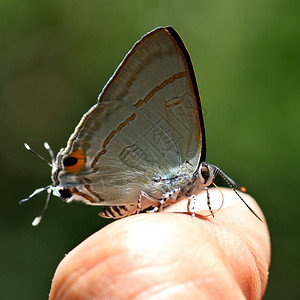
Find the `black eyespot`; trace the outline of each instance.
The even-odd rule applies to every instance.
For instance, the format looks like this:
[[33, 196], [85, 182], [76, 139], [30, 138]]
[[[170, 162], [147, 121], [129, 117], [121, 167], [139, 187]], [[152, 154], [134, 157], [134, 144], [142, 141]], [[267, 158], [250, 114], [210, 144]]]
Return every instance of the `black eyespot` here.
[[65, 167], [69, 167], [72, 166], [76, 164], [78, 160], [76, 157], [72, 156], [69, 156], [63, 159], [63, 164]]
[[59, 189], [60, 197], [64, 199], [68, 199], [72, 197], [72, 194], [69, 189], [60, 189], [60, 191]]

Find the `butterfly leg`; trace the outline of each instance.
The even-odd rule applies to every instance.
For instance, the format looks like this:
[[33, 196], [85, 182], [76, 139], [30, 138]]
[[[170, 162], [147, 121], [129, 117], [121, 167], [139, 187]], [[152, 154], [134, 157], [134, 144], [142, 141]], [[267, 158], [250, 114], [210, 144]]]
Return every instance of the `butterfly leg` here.
[[158, 212], [162, 210], [163, 205], [166, 201], [167, 198], [163, 198], [159, 199], [159, 204], [155, 207], [147, 212], [151, 213]]
[[191, 212], [192, 217], [195, 218], [195, 207], [196, 203], [197, 199], [196, 201], [196, 196], [194, 195], [189, 195], [187, 206], [187, 210], [190, 214]]
[[212, 216], [214, 217], [214, 213], [211, 207], [210, 202], [210, 198], [208, 190], [208, 188], [206, 187], [203, 188], [206, 190], [207, 196], [207, 205], [209, 209]]
[[151, 206], [154, 206], [158, 204], [159, 200], [155, 198], [152, 197], [143, 191], [140, 191], [139, 198], [140, 211], [141, 210], [143, 210]]
[[163, 194], [163, 197], [159, 199], [159, 201], [158, 205], [151, 210], [147, 211], [151, 213], [155, 212], [159, 212], [163, 210], [161, 209], [166, 205], [175, 203], [177, 199], [180, 192], [180, 189], [174, 189], [174, 190], [168, 193]]
[[[195, 195], [190, 195], [186, 194], [186, 196], [189, 196], [187, 206], [187, 211], [192, 214], [192, 217], [194, 217], [196, 216], [195, 211], [196, 202], [197, 200]], [[209, 209], [212, 216], [214, 217], [214, 213], [211, 207], [210, 203], [210, 199], [209, 192], [207, 187], [204, 187], [205, 191], [206, 189], [207, 197], [207, 205]]]

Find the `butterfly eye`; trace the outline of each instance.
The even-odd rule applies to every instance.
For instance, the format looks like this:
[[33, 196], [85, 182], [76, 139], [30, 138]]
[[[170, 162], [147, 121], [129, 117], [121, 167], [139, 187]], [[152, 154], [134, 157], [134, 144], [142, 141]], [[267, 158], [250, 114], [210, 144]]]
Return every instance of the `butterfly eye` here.
[[201, 176], [203, 177], [204, 181], [205, 182], [206, 182], [210, 175], [210, 171], [207, 165], [202, 164], [201, 168], [200, 172], [201, 170]]
[[75, 157], [73, 156], [69, 156], [63, 159], [63, 165], [66, 167], [70, 167], [75, 165], [78, 161], [79, 160]]
[[203, 162], [200, 164], [199, 171], [199, 177], [200, 181], [205, 185], [203, 186], [209, 186], [213, 181], [217, 172], [217, 167], [216, 167], [213, 165]]

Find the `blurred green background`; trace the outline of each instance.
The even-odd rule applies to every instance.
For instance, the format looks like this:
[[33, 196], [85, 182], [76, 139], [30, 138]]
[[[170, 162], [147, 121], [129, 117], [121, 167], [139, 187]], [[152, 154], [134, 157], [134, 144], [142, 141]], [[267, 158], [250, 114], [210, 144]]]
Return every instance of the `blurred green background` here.
[[297, 189], [299, 182], [299, 51], [300, 42], [299, 1], [267, 0], [242, 1], [238, 0], [218, 1], [207, 0], [125, 1], [74, 1], [2, 0], [0, 4], [0, 72], [1, 150], [0, 154], [1, 172], [1, 246], [0, 250], [1, 264], [0, 290], [2, 299], [47, 299], [52, 277], [58, 263], [75, 245], [109, 222], [97, 216], [99, 208], [77, 204], [67, 205], [55, 197], [39, 227], [32, 227], [31, 222], [43, 206], [46, 195], [42, 194], [30, 202], [20, 206], [17, 201], [27, 196], [36, 188], [50, 184], [50, 168], [23, 148], [23, 142], [27, 142], [39, 153], [48, 158], [42, 143], [47, 140], [56, 152], [64, 145], [82, 116], [96, 101], [97, 96], [126, 53], [142, 35], [158, 26], [171, 25], [180, 33], [190, 52], [194, 65], [204, 108], [208, 148], [207, 161], [218, 165], [237, 181], [245, 185], [261, 206], [267, 219], [272, 238], [272, 260], [269, 283], [264, 299], [299, 299], [299, 193]]

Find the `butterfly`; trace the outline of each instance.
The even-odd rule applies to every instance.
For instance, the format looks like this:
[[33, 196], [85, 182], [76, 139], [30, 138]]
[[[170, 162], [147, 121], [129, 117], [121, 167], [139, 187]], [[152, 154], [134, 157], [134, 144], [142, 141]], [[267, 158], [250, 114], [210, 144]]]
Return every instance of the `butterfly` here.
[[[152, 212], [159, 211], [166, 206], [188, 198], [188, 211], [195, 216], [196, 195], [211, 185], [217, 174], [220, 174], [255, 216], [259, 218], [238, 193], [234, 187], [241, 188], [216, 166], [205, 162], [206, 152], [206, 143], [204, 123], [199, 92], [192, 63], [188, 52], [178, 33], [171, 27], [159, 27], [145, 35], [136, 43], [123, 60], [100, 94], [97, 102], [83, 117], [68, 141], [66, 148], [60, 150], [56, 157], [47, 143], [44, 143], [52, 158], [52, 185], [35, 190], [29, 197], [20, 201], [24, 202], [46, 189], [48, 193], [46, 204], [41, 214], [33, 221], [33, 225], [38, 225], [53, 193], [66, 202], [78, 201], [91, 205], [104, 206], [99, 216], [116, 219], [135, 214], [152, 207]], [[208, 196], [208, 207], [213, 215]], [[26, 143], [26, 149], [34, 152]]]

